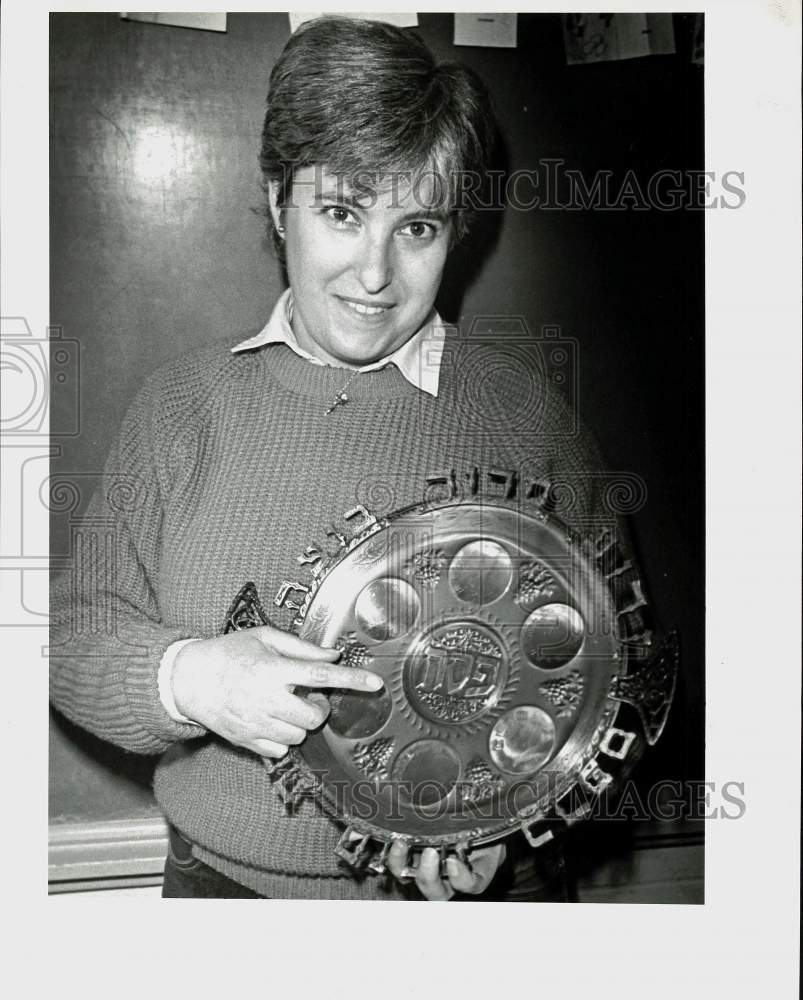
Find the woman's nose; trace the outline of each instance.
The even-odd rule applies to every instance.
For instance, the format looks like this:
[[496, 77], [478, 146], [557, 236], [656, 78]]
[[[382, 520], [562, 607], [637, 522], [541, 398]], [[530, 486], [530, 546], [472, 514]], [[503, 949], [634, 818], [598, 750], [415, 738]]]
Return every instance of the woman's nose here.
[[392, 279], [392, 272], [391, 249], [386, 239], [373, 239], [363, 245], [356, 267], [359, 279], [366, 293], [371, 294], [377, 294], [389, 285]]

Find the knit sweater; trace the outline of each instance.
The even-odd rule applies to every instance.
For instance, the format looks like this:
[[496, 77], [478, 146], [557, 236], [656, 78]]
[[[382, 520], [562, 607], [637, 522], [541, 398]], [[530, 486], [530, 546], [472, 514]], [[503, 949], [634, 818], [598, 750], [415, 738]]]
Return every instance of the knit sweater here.
[[[174, 722], [158, 697], [157, 670], [165, 649], [177, 639], [217, 635], [231, 600], [246, 580], [254, 581], [267, 605], [283, 579], [298, 577], [297, 557], [333, 524], [349, 534], [341, 515], [361, 502], [378, 516], [421, 499], [427, 475], [453, 473], [458, 482], [488, 482], [491, 470], [516, 471], [520, 483], [545, 479], [568, 488], [569, 503], [563, 518], [583, 529], [605, 515], [598, 500], [600, 461], [588, 435], [576, 429], [574, 415], [545, 377], [533, 348], [471, 341], [454, 330], [448, 334], [437, 399], [410, 385], [393, 365], [351, 379], [347, 403], [325, 413], [344, 380], [342, 369], [311, 365], [280, 343], [235, 355], [228, 349], [242, 337], [213, 345], [164, 366], [149, 379], [130, 408], [106, 467], [104, 487], [95, 495], [75, 541], [73, 573], [56, 584], [51, 599], [51, 699], [66, 716], [102, 738], [139, 754], [163, 754], [155, 772], [155, 796], [168, 819], [191, 840], [202, 861], [264, 895], [282, 898], [389, 898], [396, 892], [391, 880], [355, 877], [332, 853], [341, 829], [310, 799], [288, 814], [261, 758], [198, 728]], [[271, 616], [278, 627], [290, 626], [291, 613], [281, 609]]]

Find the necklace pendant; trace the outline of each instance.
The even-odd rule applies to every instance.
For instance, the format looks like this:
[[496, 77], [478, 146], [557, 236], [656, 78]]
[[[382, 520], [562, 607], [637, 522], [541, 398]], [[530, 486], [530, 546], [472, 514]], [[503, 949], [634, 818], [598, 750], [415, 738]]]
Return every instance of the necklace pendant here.
[[326, 411], [326, 415], [330, 414], [338, 405], [344, 404], [348, 402], [348, 398], [347, 394], [342, 390], [336, 397], [334, 401], [330, 407]]

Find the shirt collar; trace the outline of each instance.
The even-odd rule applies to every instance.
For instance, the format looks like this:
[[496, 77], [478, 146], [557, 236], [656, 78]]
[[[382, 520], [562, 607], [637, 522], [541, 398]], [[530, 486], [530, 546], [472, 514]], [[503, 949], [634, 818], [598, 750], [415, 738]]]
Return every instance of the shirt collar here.
[[[437, 312], [433, 311], [430, 319], [414, 336], [386, 357], [356, 369], [360, 372], [371, 372], [393, 363], [409, 383], [425, 393], [437, 397], [441, 364], [446, 332], [446, 328]], [[308, 353], [298, 343], [291, 325], [293, 299], [291, 290], [287, 289], [279, 298], [267, 323], [260, 332], [231, 348], [232, 353], [278, 343], [285, 344], [299, 356], [314, 364], [323, 366], [327, 364]]]

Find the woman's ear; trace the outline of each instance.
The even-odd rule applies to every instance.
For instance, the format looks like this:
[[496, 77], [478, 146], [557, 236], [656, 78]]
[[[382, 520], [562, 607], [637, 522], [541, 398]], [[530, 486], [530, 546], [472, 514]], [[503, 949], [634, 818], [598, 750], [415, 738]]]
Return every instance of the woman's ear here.
[[268, 198], [269, 208], [275, 229], [280, 233], [283, 231], [282, 210], [278, 204], [279, 194], [280, 194], [278, 181], [268, 180]]

